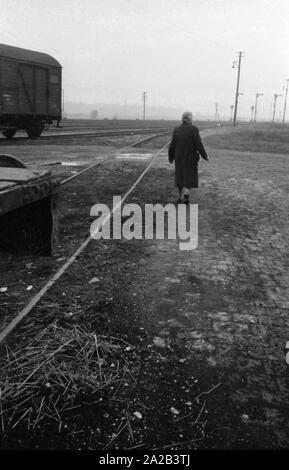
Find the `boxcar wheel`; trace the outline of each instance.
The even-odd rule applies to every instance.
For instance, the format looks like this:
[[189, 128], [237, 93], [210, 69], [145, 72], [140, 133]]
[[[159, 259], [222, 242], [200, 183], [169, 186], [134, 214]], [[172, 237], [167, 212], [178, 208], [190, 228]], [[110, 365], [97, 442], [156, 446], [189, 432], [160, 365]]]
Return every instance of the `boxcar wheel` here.
[[2, 132], [3, 136], [8, 139], [12, 139], [16, 133], [16, 129], [8, 129], [3, 131]]
[[32, 124], [26, 128], [26, 131], [29, 138], [34, 139], [40, 137], [41, 133], [42, 133], [43, 127], [42, 123], [35, 123], [33, 124]]

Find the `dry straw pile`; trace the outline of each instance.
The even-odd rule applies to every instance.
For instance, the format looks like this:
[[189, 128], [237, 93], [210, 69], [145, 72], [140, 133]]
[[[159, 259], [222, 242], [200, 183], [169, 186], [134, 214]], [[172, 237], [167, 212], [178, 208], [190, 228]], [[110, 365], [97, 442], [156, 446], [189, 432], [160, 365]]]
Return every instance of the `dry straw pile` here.
[[26, 426], [28, 430], [33, 429], [45, 418], [58, 422], [59, 432], [62, 427], [65, 413], [82, 406], [84, 401], [92, 402], [98, 398], [98, 392], [108, 388], [114, 397], [126, 381], [134, 378], [130, 374], [124, 352], [128, 344], [116, 338], [101, 336], [78, 326], [64, 328], [54, 324], [49, 326], [29, 342], [26, 346], [14, 352], [6, 346], [6, 357], [1, 360], [0, 385], [0, 428], [3, 432], [14, 428], [20, 424]]

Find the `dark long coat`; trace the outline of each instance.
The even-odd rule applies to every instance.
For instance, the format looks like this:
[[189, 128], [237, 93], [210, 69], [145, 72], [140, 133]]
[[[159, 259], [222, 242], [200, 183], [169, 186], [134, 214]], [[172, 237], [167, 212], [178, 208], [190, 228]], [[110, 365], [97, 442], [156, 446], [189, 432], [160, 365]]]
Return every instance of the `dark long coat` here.
[[168, 155], [169, 157], [169, 163], [175, 161], [175, 185], [180, 189], [184, 187], [191, 188], [198, 188], [198, 168], [199, 154], [205, 159], [207, 159], [207, 155], [200, 137], [198, 128], [190, 123], [183, 123], [174, 129], [173, 135], [169, 147]]

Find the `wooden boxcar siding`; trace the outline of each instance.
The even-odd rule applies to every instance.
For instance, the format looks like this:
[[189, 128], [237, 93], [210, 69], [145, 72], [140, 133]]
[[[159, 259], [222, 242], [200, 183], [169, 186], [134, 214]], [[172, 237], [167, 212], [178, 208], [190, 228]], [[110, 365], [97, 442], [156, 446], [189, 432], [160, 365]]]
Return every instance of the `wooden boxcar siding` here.
[[[49, 110], [48, 114], [51, 116], [61, 116], [61, 103], [62, 95], [61, 97], [62, 89], [62, 82], [61, 69], [55, 67], [51, 67], [49, 71]], [[57, 77], [57, 82], [56, 80]]]
[[29, 114], [34, 112], [34, 93], [33, 70], [33, 66], [26, 64], [19, 64], [18, 67], [18, 109], [18, 113], [25, 114]]
[[19, 94], [19, 113], [27, 114], [34, 113], [42, 115], [48, 114], [48, 100], [49, 96], [48, 91], [48, 71], [45, 67], [26, 64], [19, 64], [18, 84]]
[[35, 74], [35, 113], [43, 115], [48, 115], [49, 113], [48, 105], [49, 95], [48, 86], [49, 72], [46, 68], [38, 66], [34, 68]]
[[48, 116], [55, 119], [61, 117], [61, 69], [54, 67], [24, 63], [19, 63], [14, 60], [5, 59], [0, 57], [0, 113], [5, 114], [14, 114], [23, 115], [35, 114], [43, 116]]
[[6, 114], [13, 114], [17, 113], [18, 103], [18, 92], [17, 77], [18, 79], [17, 66], [18, 64], [14, 61], [0, 57], [0, 113]]

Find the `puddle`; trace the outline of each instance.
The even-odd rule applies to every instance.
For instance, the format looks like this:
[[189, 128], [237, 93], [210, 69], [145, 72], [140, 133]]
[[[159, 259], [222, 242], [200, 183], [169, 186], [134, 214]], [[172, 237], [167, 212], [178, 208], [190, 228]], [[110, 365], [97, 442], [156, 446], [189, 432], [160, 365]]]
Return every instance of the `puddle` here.
[[66, 166], [70, 166], [75, 167], [87, 165], [87, 162], [83, 161], [79, 161], [75, 162], [71, 161], [65, 161], [63, 162], [62, 160], [61, 165]]
[[130, 153], [126, 153], [124, 154], [119, 154], [115, 157], [118, 159], [124, 159], [145, 160], [149, 159], [153, 157], [153, 154], [148, 154]]

